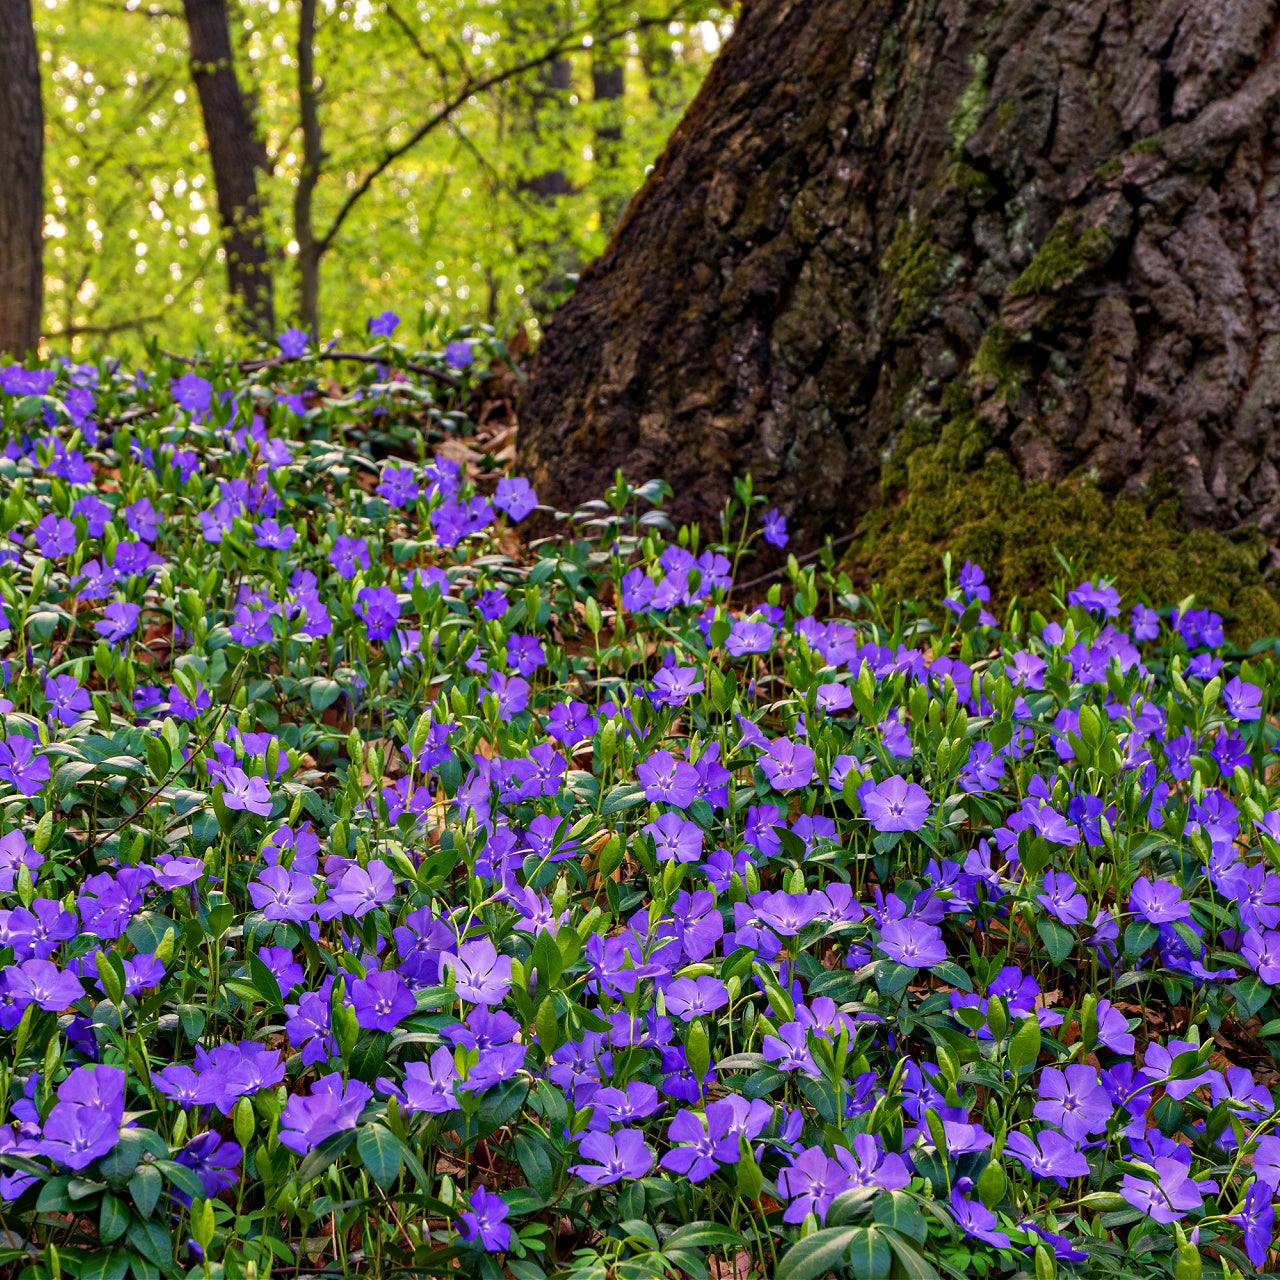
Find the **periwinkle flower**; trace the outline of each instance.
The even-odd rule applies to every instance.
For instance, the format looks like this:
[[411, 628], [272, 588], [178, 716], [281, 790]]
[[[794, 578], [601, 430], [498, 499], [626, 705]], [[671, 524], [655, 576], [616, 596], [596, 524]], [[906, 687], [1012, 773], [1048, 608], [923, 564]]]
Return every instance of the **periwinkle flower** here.
[[363, 588], [359, 591], [353, 610], [365, 621], [368, 638], [372, 641], [384, 640], [392, 634], [400, 614], [400, 603], [394, 591], [387, 587], [382, 586], [374, 588]]
[[113, 602], [104, 608], [102, 619], [95, 624], [95, 631], [109, 641], [117, 642], [125, 639], [135, 631], [141, 612], [140, 606], [130, 602]]
[[892, 775], [878, 783], [868, 779], [857, 790], [865, 816], [875, 830], [882, 833], [916, 831], [923, 827], [928, 819], [930, 808], [928, 796], [922, 787], [897, 775]]
[[586, 1134], [579, 1143], [578, 1153], [582, 1162], [570, 1165], [570, 1172], [594, 1186], [607, 1186], [624, 1180], [634, 1180], [644, 1177], [654, 1165], [653, 1151], [645, 1144], [643, 1132], [632, 1129], [623, 1129], [611, 1134], [595, 1132]]
[[333, 1073], [316, 1081], [309, 1096], [295, 1094], [290, 1098], [281, 1115], [279, 1135], [281, 1143], [300, 1155], [306, 1155], [327, 1138], [337, 1133], [355, 1128], [360, 1113], [373, 1094], [372, 1088], [356, 1080], [344, 1082], [340, 1073]]

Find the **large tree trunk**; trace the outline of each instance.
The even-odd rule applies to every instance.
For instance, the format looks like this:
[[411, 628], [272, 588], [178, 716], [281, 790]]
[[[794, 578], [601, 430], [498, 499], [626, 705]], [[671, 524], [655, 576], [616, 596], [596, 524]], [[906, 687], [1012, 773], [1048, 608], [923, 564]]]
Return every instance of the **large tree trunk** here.
[[200, 101], [214, 178], [232, 305], [238, 323], [267, 337], [274, 332], [272, 288], [267, 246], [256, 184], [256, 170], [263, 158], [247, 102], [240, 91], [234, 68], [226, 0], [183, 0], [188, 27], [192, 76]]
[[599, 494], [620, 465], [635, 481], [662, 474], [676, 486], [675, 514], [705, 517], [719, 509], [735, 475], [750, 471], [808, 541], [844, 527], [906, 480], [905, 457], [927, 443], [963, 469], [1002, 448], [1029, 478], [1089, 475], [1111, 493], [1171, 481], [1195, 520], [1280, 532], [1280, 56], [1280, 2], [1257, 0], [748, 0], [737, 29], [607, 249], [549, 325], [521, 412], [520, 452], [544, 499], [563, 505]]
[[43, 180], [43, 120], [38, 56], [29, 0], [0, 0], [0, 351], [22, 358], [38, 346], [42, 304]]

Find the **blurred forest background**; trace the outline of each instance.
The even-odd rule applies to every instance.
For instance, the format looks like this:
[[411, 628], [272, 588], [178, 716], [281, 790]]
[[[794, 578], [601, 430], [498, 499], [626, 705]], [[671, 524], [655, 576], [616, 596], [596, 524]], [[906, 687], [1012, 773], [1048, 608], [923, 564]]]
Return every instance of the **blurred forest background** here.
[[[33, 6], [45, 115], [44, 342], [54, 351], [76, 352], [148, 332], [178, 350], [212, 345], [253, 324], [266, 334], [291, 322], [316, 327], [322, 338], [362, 330], [367, 318], [389, 306], [406, 313], [418, 302], [457, 323], [489, 323], [506, 337], [525, 326], [536, 339], [539, 319], [562, 297], [572, 273], [602, 250], [613, 225], [679, 119], [733, 23], [729, 9], [695, 0], [630, 0], [587, 7], [564, 0], [228, 0], [37, 0]], [[216, 107], [207, 125], [196, 84], [201, 73], [226, 83], [229, 70], [246, 113], [267, 297], [256, 318], [231, 296], [207, 133], [235, 123]], [[192, 55], [218, 41], [220, 20], [232, 57], [207, 64]]]

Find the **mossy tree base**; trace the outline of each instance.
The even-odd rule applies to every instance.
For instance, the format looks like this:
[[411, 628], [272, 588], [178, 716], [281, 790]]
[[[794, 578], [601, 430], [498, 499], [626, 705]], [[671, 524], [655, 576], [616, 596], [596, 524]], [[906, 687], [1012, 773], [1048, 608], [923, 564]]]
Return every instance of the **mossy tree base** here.
[[1188, 530], [1180, 499], [1175, 495], [1121, 496], [1112, 502], [1091, 482], [1025, 483], [1008, 460], [996, 454], [969, 474], [959, 474], [952, 461], [938, 458], [936, 450], [920, 449], [908, 460], [909, 477], [895, 504], [871, 510], [863, 521], [868, 533], [855, 542], [844, 564], [860, 587], [878, 581], [892, 599], [938, 600], [943, 587], [942, 554], [950, 551], [955, 572], [967, 558], [983, 565], [997, 605], [1005, 608], [1016, 597], [1049, 616], [1056, 608], [1051, 598], [1054, 580], [1063, 576], [1059, 553], [1081, 577], [1113, 576], [1129, 604], [1141, 598], [1159, 606], [1194, 596], [1198, 605], [1214, 607], [1226, 616], [1231, 640], [1245, 645], [1264, 636], [1280, 636], [1280, 596], [1266, 580], [1269, 547], [1255, 528], [1229, 537], [1207, 528]]

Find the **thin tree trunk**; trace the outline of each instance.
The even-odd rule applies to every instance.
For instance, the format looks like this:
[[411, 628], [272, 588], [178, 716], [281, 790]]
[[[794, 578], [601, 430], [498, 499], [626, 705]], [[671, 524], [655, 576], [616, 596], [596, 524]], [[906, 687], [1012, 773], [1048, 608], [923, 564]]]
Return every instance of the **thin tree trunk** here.
[[237, 324], [268, 337], [275, 329], [270, 264], [255, 173], [263, 157], [247, 101], [242, 94], [235, 73], [226, 0], [183, 0], [189, 33], [192, 76], [200, 100], [214, 177], [230, 293]]
[[598, 204], [602, 226], [610, 231], [625, 204], [627, 194], [620, 182], [621, 147], [623, 136], [625, 81], [625, 50], [608, 44], [592, 47], [592, 74], [593, 98], [596, 108], [593, 150], [597, 171]]
[[0, 0], [0, 350], [21, 358], [38, 348], [42, 303], [43, 186], [43, 119], [38, 55], [29, 0]]
[[998, 449], [1029, 479], [1089, 476], [1111, 493], [1172, 483], [1193, 519], [1226, 527], [1248, 522], [1280, 535], [1280, 9], [1275, 0], [1095, 0], [748, 0], [735, 31], [602, 258], [585, 270], [575, 294], [551, 319], [521, 411], [520, 454], [544, 501], [561, 506], [602, 493], [619, 465], [636, 481], [663, 474], [674, 484], [676, 518], [712, 516], [744, 471], [789, 514], [802, 543], [843, 528], [908, 482], [907, 461], [921, 448], [961, 473]]
[[294, 198], [294, 235], [299, 247], [298, 311], [301, 327], [316, 335], [319, 328], [319, 299], [322, 247], [316, 236], [313, 223], [313, 195], [320, 176], [323, 156], [314, 60], [316, 0], [300, 0], [297, 52], [299, 105], [303, 139], [303, 159]]

